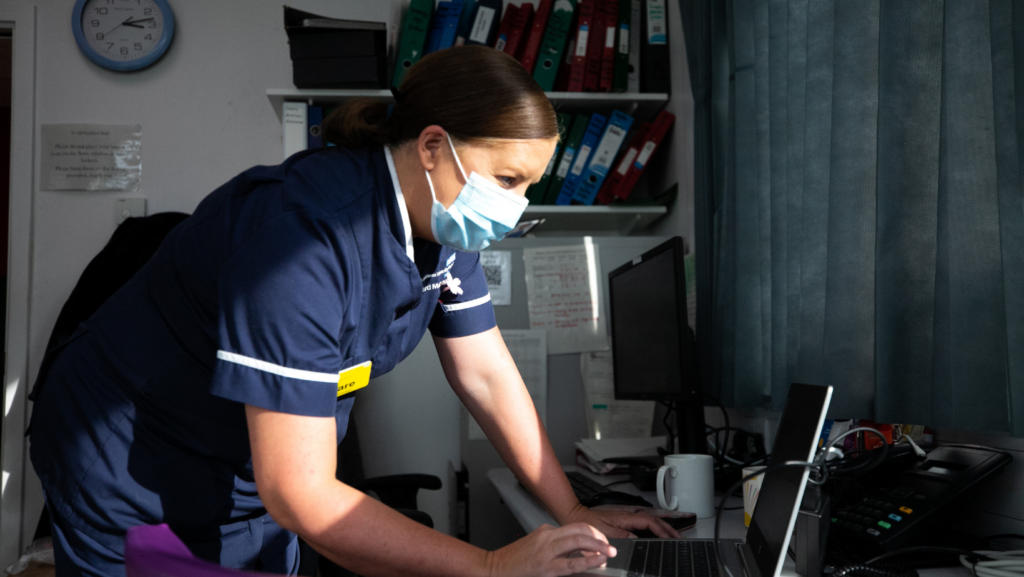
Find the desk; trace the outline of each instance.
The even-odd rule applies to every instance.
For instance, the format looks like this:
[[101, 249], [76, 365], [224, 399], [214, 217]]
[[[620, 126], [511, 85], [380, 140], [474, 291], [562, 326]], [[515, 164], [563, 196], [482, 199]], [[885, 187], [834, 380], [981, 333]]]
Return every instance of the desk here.
[[[533, 498], [518, 482], [511, 471], [506, 468], [489, 470], [487, 476], [498, 492], [504, 502], [526, 532], [531, 532], [545, 523], [554, 526], [559, 525]], [[744, 539], [746, 531], [743, 521], [742, 510], [722, 511], [722, 525], [719, 538], [728, 539]], [[694, 527], [682, 532], [683, 537], [689, 539], [705, 539], [710, 540], [714, 538], [714, 517], [705, 519], [699, 519]], [[970, 577], [970, 572], [964, 567], [944, 568], [919, 570], [920, 577]], [[631, 482], [613, 486], [614, 490], [639, 495], [657, 506], [657, 498], [655, 492], [640, 492]], [[585, 471], [580, 471], [605, 485], [629, 478], [625, 475], [596, 477]], [[782, 572], [782, 577], [799, 577], [795, 572], [795, 563], [787, 556]], [[740, 499], [735, 498], [736, 503], [727, 503], [727, 506], [738, 506], [742, 504]], [[565, 471], [576, 471], [576, 467], [566, 466]], [[716, 494], [716, 504], [721, 496]]]
[[[510, 469], [491, 469], [487, 474], [488, 478], [495, 487], [502, 499], [525, 531], [530, 532], [544, 524], [558, 526], [557, 522], [549, 515], [517, 481]], [[732, 511], [723, 511], [722, 518], [723, 524], [719, 536], [724, 539], [741, 539], [745, 536], [746, 528], [743, 523], [742, 509]], [[686, 538], [699, 539], [714, 539], [714, 517], [705, 519], [699, 519], [694, 527], [683, 532]], [[631, 483], [616, 484], [611, 489], [640, 496], [657, 506], [657, 497], [655, 492], [641, 492]], [[628, 475], [616, 475], [596, 476], [572, 466], [566, 466], [565, 471], [580, 471], [603, 485], [628, 480]], [[742, 500], [735, 497], [727, 506], [742, 506]]]

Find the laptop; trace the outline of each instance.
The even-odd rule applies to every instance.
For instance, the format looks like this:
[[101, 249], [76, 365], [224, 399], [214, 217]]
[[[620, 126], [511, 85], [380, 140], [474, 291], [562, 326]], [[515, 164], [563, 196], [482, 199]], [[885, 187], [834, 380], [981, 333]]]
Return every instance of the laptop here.
[[[779, 577], [782, 569], [809, 475], [807, 468], [784, 467], [765, 474], [755, 509], [745, 540], [720, 539], [720, 555], [734, 577]], [[620, 577], [726, 577], [726, 572], [717, 564], [713, 540], [661, 539], [609, 539], [610, 543], [617, 548], [617, 556], [608, 560], [607, 567], [588, 571], [585, 575], [602, 575]], [[819, 386], [793, 383], [790, 389], [768, 465], [790, 461], [810, 461], [814, 456], [833, 390], [831, 386]]]

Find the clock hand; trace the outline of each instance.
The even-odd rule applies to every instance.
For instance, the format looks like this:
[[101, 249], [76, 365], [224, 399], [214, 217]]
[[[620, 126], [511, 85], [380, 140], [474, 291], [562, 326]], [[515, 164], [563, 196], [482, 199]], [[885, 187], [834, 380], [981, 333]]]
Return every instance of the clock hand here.
[[115, 30], [120, 27], [129, 23], [131, 19], [131, 17], [130, 17], [124, 21], [113, 28], [106, 33], [105, 32], [104, 36], [108, 35]]
[[144, 27], [136, 24], [144, 22], [152, 21], [155, 19], [151, 17], [145, 19], [135, 20], [131, 20], [131, 18], [122, 23], [123, 25], [142, 29]]

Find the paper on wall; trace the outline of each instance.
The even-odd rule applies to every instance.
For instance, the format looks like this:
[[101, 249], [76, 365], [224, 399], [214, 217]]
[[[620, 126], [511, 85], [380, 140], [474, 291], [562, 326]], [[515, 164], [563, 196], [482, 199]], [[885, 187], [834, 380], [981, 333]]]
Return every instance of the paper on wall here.
[[611, 352], [581, 353], [581, 374], [587, 399], [587, 411], [589, 432], [591, 437], [597, 440], [650, 437], [654, 414], [654, 401], [635, 401], [615, 400], [614, 395], [614, 377], [612, 356]]
[[121, 191], [133, 191], [138, 189], [141, 179], [141, 125], [43, 124], [41, 128], [41, 186], [42, 190]]
[[548, 331], [548, 354], [559, 354], [608, 350], [608, 341], [602, 305], [599, 294], [600, 264], [598, 247], [586, 236], [582, 245], [523, 249], [530, 327]]
[[493, 305], [498, 306], [511, 305], [511, 282], [512, 272], [511, 251], [490, 250], [480, 252], [480, 263], [484, 273]]
[[[542, 330], [502, 330], [501, 335], [524, 382], [540, 418], [541, 422], [546, 426], [547, 386], [547, 333]], [[482, 429], [473, 417], [469, 414], [468, 427], [468, 437], [470, 441], [487, 439]]]

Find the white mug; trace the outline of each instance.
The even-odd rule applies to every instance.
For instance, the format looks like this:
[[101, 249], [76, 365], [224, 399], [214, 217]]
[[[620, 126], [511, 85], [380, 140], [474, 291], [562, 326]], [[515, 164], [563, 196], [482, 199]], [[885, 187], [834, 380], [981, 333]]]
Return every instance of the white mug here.
[[[657, 479], [657, 495], [660, 507], [668, 510], [692, 512], [699, 518], [708, 518], [714, 516], [714, 494], [713, 457], [709, 455], [689, 454], [679, 454], [665, 456], [665, 465], [659, 469]], [[666, 489], [666, 476], [670, 478]]]

